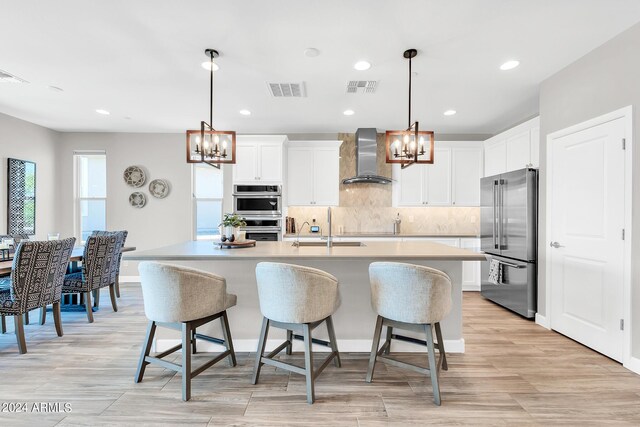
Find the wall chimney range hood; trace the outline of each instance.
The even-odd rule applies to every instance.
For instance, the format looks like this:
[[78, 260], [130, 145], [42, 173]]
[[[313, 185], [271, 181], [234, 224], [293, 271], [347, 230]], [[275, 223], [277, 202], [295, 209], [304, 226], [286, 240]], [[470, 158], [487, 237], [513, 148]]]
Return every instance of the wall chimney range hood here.
[[387, 177], [377, 175], [377, 132], [375, 128], [359, 128], [356, 132], [356, 176], [342, 180], [343, 184], [371, 183], [378, 184], [389, 184], [393, 181]]

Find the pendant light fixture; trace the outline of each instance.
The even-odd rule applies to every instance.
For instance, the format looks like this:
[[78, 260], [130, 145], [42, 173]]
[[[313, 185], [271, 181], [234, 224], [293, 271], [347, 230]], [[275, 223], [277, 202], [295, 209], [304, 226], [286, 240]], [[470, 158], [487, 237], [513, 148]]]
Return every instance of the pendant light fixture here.
[[214, 63], [214, 59], [219, 56], [218, 50], [210, 49], [206, 49], [205, 53], [210, 59], [209, 69], [210, 71], [210, 109], [209, 122], [201, 121], [200, 130], [186, 130], [187, 158], [187, 163], [206, 163], [215, 166], [222, 164], [236, 164], [236, 135], [235, 131], [222, 131], [213, 129], [213, 76], [214, 72], [217, 68]]
[[390, 130], [386, 131], [386, 139], [385, 143], [386, 155], [386, 163], [392, 163], [401, 164], [401, 168], [405, 168], [413, 164], [434, 164], [434, 131], [420, 131], [418, 121], [412, 123], [411, 118], [412, 76], [412, 59], [417, 56], [417, 49], [408, 49], [403, 53], [404, 58], [408, 59], [409, 67], [409, 85], [408, 108], [408, 127], [404, 130]]

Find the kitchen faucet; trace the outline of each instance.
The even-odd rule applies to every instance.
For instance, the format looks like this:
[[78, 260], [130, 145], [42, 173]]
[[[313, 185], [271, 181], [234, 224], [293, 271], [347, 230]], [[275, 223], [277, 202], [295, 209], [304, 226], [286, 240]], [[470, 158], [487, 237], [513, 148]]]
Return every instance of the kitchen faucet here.
[[298, 247], [300, 246], [300, 240], [299, 242], [300, 237], [300, 233], [301, 233], [305, 225], [310, 226], [309, 222], [305, 221], [300, 227], [298, 231], [296, 241], [294, 241], [293, 246]]

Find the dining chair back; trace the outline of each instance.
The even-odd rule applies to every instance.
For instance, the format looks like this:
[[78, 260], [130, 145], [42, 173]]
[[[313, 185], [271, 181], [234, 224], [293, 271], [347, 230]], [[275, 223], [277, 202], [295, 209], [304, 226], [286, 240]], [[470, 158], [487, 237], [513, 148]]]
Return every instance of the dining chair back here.
[[115, 268], [115, 291], [116, 297], [120, 297], [119, 275], [120, 271], [122, 256], [122, 250], [124, 247], [128, 234], [128, 230], [116, 231], [102, 231], [94, 230], [91, 235], [94, 236], [103, 236], [122, 235], [122, 247], [116, 263], [112, 266]]
[[44, 307], [50, 304], [54, 304], [54, 315], [59, 336], [63, 336], [59, 316], [59, 307], [62, 291], [62, 287], [65, 274], [75, 242], [75, 237], [56, 241], [22, 241], [17, 247], [13, 262], [11, 276], [9, 280], [9, 289], [4, 288], [0, 290], [0, 315], [13, 315], [14, 319], [20, 352], [25, 354], [26, 348], [24, 336], [22, 315], [33, 309]]

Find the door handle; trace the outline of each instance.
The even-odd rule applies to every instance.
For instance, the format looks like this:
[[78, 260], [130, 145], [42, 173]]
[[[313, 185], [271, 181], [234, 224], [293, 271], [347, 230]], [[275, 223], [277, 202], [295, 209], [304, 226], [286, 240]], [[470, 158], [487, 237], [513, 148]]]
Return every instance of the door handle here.
[[512, 268], [521, 269], [526, 268], [526, 265], [519, 265], [511, 263], [501, 261], [497, 261], [501, 264]]
[[498, 223], [497, 214], [497, 191], [498, 181], [496, 180], [494, 181], [493, 192], [493, 239], [494, 249], [498, 249], [497, 238], [497, 221]]
[[550, 247], [555, 248], [560, 248], [565, 246], [563, 245], [562, 245], [558, 242], [552, 241], [554, 242], [550, 242]]

